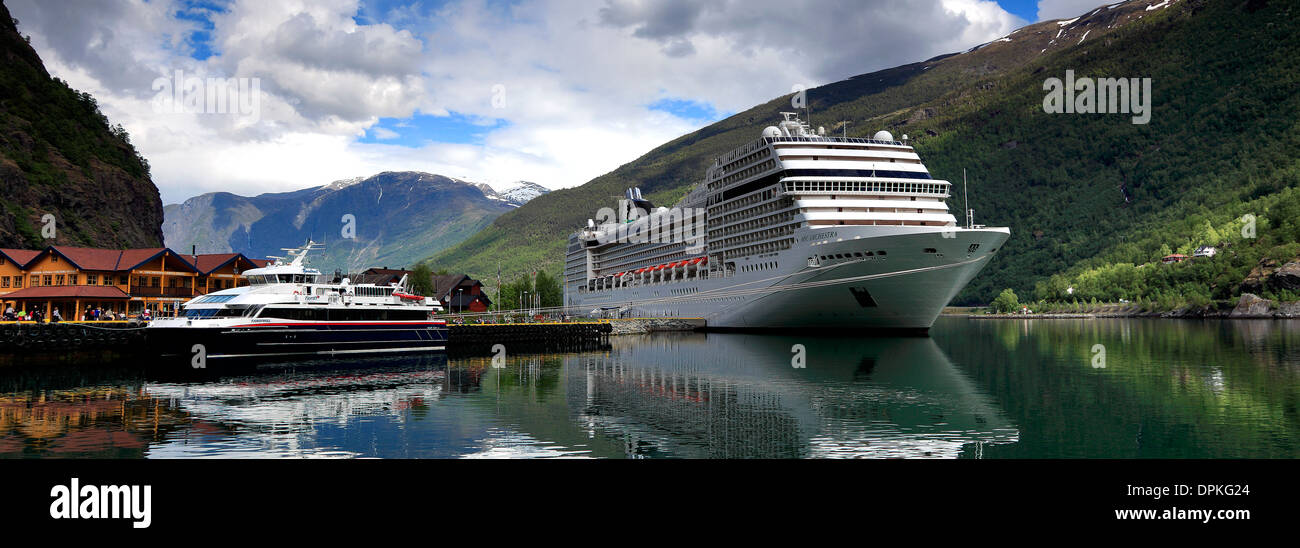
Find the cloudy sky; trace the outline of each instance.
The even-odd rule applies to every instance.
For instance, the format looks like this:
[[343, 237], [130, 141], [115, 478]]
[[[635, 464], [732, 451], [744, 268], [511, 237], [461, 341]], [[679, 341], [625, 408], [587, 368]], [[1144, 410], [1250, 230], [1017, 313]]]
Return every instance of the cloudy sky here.
[[[960, 50], [1000, 37], [1032, 21], [1077, 16], [1105, 0], [430, 0], [403, 2], [390, 0], [4, 0], [52, 74], [95, 96], [112, 122], [121, 123], [149, 162], [166, 204], [206, 192], [227, 191], [246, 195], [297, 189], [387, 170], [419, 170], [499, 184], [528, 179], [555, 189], [582, 184], [681, 134], [791, 91]], [[209, 102], [216, 94], [190, 85], [233, 81], [225, 113]]]

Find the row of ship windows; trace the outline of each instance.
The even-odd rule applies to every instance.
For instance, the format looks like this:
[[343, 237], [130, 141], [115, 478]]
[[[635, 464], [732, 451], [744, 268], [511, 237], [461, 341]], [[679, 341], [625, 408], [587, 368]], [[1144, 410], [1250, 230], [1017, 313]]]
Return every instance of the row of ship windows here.
[[741, 209], [747, 206], [769, 200], [776, 196], [777, 189], [775, 187], [751, 195], [740, 198], [730, 202], [713, 206], [710, 207], [710, 217]]
[[736, 258], [789, 249], [793, 243], [793, 238], [789, 238], [778, 241], [762, 243], [724, 252], [723, 256], [727, 258]]
[[768, 171], [776, 167], [776, 161], [770, 159], [726, 176], [718, 181], [710, 184], [710, 189], [714, 190], [725, 187], [731, 183], [744, 179], [756, 174]]
[[868, 258], [877, 255], [884, 258], [888, 253], [882, 249], [874, 253], [870, 251], [839, 254], [827, 255], [821, 255], [820, 258], [823, 261], [847, 259], [860, 258]]
[[774, 270], [778, 268], [778, 262], [764, 262], [748, 265], [743, 265], [739, 268], [742, 272], [755, 271]]
[[762, 157], [769, 155], [769, 150], [765, 148], [757, 152], [750, 154], [742, 159], [726, 163], [721, 166], [724, 172], [749, 164], [756, 161]]
[[717, 225], [725, 225], [737, 221], [756, 216], [765, 213], [773, 212], [791, 206], [791, 200], [787, 198], [756, 206], [723, 216], [711, 222]]
[[739, 157], [740, 155], [749, 153], [761, 147], [766, 153], [766, 141], [760, 140], [733, 151], [716, 160], [719, 163], [725, 165], [732, 163], [732, 159]]
[[810, 192], [814, 191], [833, 192], [905, 192], [939, 194], [946, 194], [948, 185], [936, 183], [845, 181], [788, 181], [784, 183], [788, 192]]
[[[793, 231], [794, 225], [786, 225], [730, 238], [724, 238], [719, 241], [720, 247], [727, 247], [732, 245], [741, 244], [753, 241], [765, 240], [770, 238], [787, 234]], [[746, 222], [730, 227], [724, 231], [724, 234], [730, 234], [765, 226], [790, 221], [795, 216], [793, 211], [758, 220]]]

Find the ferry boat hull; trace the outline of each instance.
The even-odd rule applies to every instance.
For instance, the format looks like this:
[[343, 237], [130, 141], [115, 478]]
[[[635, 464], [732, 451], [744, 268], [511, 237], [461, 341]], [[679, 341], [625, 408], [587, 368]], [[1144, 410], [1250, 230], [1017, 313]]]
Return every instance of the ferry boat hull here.
[[201, 352], [207, 359], [238, 358], [264, 356], [331, 355], [445, 351], [448, 332], [445, 321], [360, 323], [354, 322], [323, 322], [317, 323], [291, 322], [240, 323], [222, 327], [195, 327], [180, 325], [169, 327], [165, 323], [174, 322], [183, 325], [184, 319], [171, 320], [154, 320], [165, 324], [153, 326], [147, 331], [149, 344], [165, 356], [194, 356]]

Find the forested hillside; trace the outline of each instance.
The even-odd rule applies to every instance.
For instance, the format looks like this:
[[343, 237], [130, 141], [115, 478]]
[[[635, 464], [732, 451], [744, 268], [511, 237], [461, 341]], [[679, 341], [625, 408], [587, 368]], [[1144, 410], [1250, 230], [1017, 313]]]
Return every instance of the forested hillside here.
[[[113, 124], [101, 113], [93, 96], [70, 88], [64, 81], [51, 77], [6, 8], [0, 4], [0, 211], [0, 248], [39, 248], [53, 243], [114, 248], [159, 246], [162, 242], [162, 203], [157, 189], [150, 178], [148, 164], [131, 144], [124, 128]], [[46, 239], [42, 231], [49, 224], [41, 219], [53, 214], [55, 239]]]

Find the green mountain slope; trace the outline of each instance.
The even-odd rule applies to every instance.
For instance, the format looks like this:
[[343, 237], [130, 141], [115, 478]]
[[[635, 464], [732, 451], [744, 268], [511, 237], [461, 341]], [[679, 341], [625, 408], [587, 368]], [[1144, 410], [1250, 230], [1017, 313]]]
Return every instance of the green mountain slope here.
[[[849, 136], [867, 136], [881, 128], [909, 134], [935, 177], [960, 182], [962, 167], [969, 171], [972, 183], [970, 203], [980, 224], [1012, 227], [1012, 238], [996, 260], [955, 300], [960, 303], [987, 303], [1004, 286], [1031, 293], [1036, 283], [1090, 259], [1105, 262], [1125, 256], [1147, 257], [1159, 251], [1158, 235], [1173, 232], [1199, 213], [1216, 212], [1227, 222], [1228, 208], [1296, 186], [1298, 62], [1300, 55], [1293, 3], [1257, 0], [1178, 0], [1171, 3], [1137, 0], [1108, 8], [1099, 8], [1071, 21], [1038, 23], [972, 51], [865, 75], [810, 90], [813, 122], [839, 134], [831, 120], [850, 120]], [[790, 105], [784, 96], [660, 146], [639, 159], [582, 186], [551, 193], [501, 217], [483, 231], [431, 259], [436, 265], [483, 275], [493, 272], [498, 261], [511, 273], [538, 267], [558, 271], [566, 236], [603, 204], [611, 203], [625, 187], [639, 185], [659, 203], [670, 202], [700, 178], [712, 158], [752, 139]], [[1067, 68], [1081, 77], [1152, 77], [1154, 110], [1149, 124], [1135, 126], [1125, 114], [1047, 114], [1042, 110], [1045, 78], [1064, 78]], [[960, 192], [949, 203], [961, 211]]]
[[[149, 166], [129, 142], [126, 132], [119, 126], [111, 126], [90, 94], [78, 92], [47, 72], [40, 58], [18, 31], [17, 24], [6, 8], [0, 3], [0, 247], [39, 248], [53, 243], [114, 248], [161, 246], [162, 239], [161, 223], [163, 216], [160, 196], [149, 175]], [[54, 215], [55, 239], [44, 239], [42, 231], [47, 225], [41, 220], [46, 214]]]

